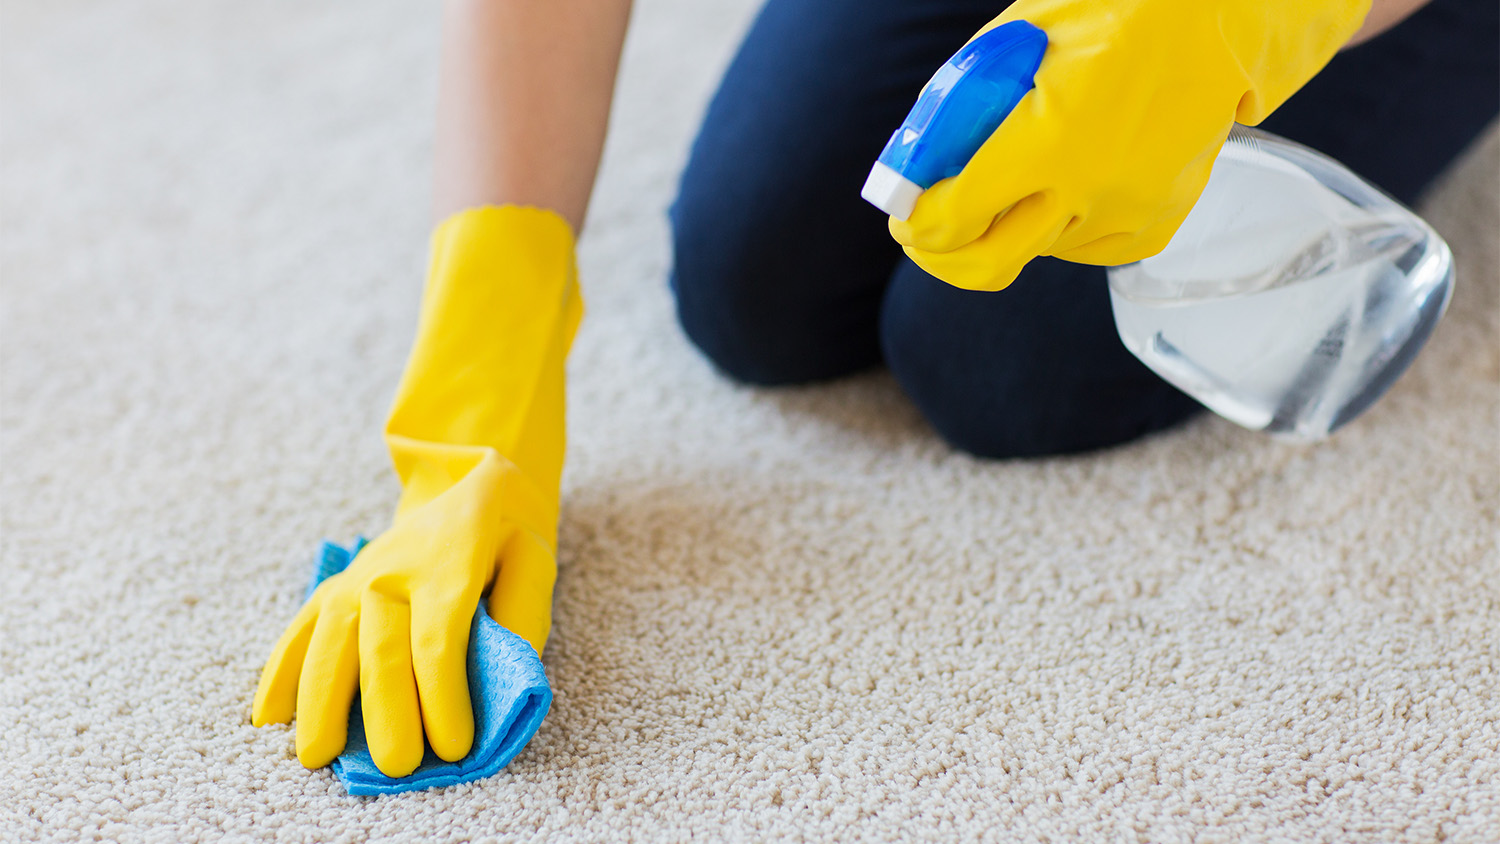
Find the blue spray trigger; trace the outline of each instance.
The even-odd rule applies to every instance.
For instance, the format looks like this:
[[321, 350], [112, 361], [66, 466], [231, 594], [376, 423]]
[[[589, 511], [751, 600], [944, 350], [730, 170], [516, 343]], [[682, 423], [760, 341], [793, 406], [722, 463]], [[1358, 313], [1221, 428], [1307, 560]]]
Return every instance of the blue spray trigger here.
[[923, 89], [911, 111], [880, 153], [861, 195], [889, 215], [905, 220], [909, 216], [920, 193], [939, 181], [958, 174], [1034, 84], [1034, 75], [1048, 46], [1045, 32], [1025, 21], [1010, 21], [970, 41], [942, 66]]

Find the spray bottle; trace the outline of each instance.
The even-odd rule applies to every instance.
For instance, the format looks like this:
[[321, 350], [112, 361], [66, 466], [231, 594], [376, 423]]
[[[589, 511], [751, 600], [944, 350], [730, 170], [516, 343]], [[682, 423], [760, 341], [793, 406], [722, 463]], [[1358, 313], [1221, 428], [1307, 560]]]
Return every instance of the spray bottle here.
[[[1318, 441], [1362, 413], [1398, 379], [1427, 340], [1451, 298], [1454, 265], [1448, 247], [1425, 221], [1327, 156], [1271, 134], [1236, 125], [1218, 155], [1205, 190], [1166, 249], [1149, 259], [1107, 270], [1116, 325], [1125, 346], [1155, 372], [1220, 415], [1240, 425], [1297, 441]], [[923, 190], [959, 172], [1029, 90], [1046, 49], [1046, 33], [1022, 20], [997, 27], [971, 41], [938, 70], [874, 164], [861, 195], [886, 213], [906, 220]]]

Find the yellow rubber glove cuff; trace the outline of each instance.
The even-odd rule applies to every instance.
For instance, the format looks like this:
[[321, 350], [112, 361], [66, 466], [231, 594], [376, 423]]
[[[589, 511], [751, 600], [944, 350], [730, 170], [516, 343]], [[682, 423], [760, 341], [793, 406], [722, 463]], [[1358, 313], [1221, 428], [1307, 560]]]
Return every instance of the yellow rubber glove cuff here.
[[439, 757], [452, 762], [468, 754], [475, 733], [466, 675], [467, 644], [474, 608], [486, 589], [490, 616], [541, 651], [548, 635], [555, 564], [559, 487], [564, 448], [564, 362], [582, 314], [571, 230], [557, 214], [530, 208], [502, 207], [463, 211], [436, 228], [417, 338], [387, 424], [385, 436], [404, 489], [393, 526], [365, 548], [347, 570], [323, 582], [281, 636], [262, 674], [253, 712], [255, 725], [288, 721], [296, 711], [298, 758], [310, 768], [328, 764], [343, 750], [353, 695], [360, 695], [370, 753], [384, 774], [403, 777], [421, 764], [425, 737]]
[[1018, 0], [982, 31], [1013, 20], [1025, 20], [1047, 32], [1048, 47], [1030, 91], [957, 176], [938, 183], [922, 195], [908, 221], [890, 220], [890, 231], [912, 260], [937, 277], [965, 289], [998, 290], [1008, 285], [1030, 259], [1043, 254], [1081, 263], [1115, 265], [1150, 257], [1165, 247], [1202, 192], [1216, 155], [1234, 122], [1256, 125], [1317, 73], [1362, 25], [1371, 0]]
[[474, 208], [454, 215], [436, 227], [432, 238], [431, 259], [417, 336], [386, 425], [386, 439], [404, 491], [397, 514], [432, 499], [465, 473], [468, 461], [429, 444], [483, 445], [507, 456], [544, 491], [556, 498], [564, 458], [564, 362], [583, 314], [571, 229], [556, 213], [524, 206]]

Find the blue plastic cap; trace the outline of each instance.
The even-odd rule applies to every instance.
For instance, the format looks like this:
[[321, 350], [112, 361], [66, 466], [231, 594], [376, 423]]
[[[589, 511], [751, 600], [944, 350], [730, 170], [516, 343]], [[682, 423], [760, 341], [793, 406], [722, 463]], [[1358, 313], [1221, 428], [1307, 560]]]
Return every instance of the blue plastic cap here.
[[957, 175], [1034, 84], [1034, 76], [1047, 47], [1047, 36], [1041, 29], [1025, 21], [1011, 21], [970, 41], [941, 67], [924, 88], [908, 116], [886, 144], [864, 192], [864, 197], [894, 216], [904, 219], [915, 200], [916, 195], [942, 179]]

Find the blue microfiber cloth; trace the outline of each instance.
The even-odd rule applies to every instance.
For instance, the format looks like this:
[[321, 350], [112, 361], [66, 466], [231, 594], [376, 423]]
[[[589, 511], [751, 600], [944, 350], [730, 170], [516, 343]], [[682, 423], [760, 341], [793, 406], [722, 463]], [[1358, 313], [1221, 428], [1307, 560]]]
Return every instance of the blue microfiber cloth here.
[[[482, 600], [475, 612], [468, 653], [467, 670], [475, 721], [475, 739], [472, 751], [459, 762], [444, 762], [428, 747], [419, 768], [407, 777], [393, 778], [383, 775], [374, 763], [367, 746], [359, 699], [351, 708], [346, 747], [331, 766], [351, 795], [389, 794], [447, 786], [488, 777], [500, 771], [530, 742], [550, 708], [552, 693], [539, 656], [529, 643], [489, 618]], [[324, 541], [307, 593], [308, 597], [320, 582], [344, 570], [367, 543], [362, 536], [350, 547]]]

